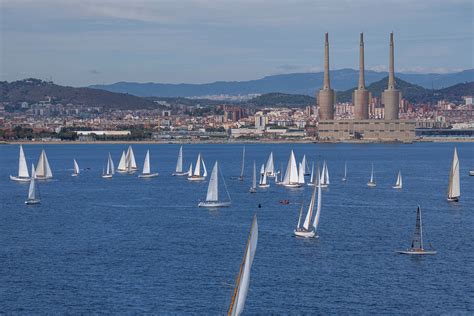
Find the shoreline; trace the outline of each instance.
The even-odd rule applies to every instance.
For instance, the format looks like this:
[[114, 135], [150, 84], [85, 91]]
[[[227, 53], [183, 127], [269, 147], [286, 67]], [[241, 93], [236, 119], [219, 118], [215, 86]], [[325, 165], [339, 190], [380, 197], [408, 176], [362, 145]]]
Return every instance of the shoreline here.
[[357, 140], [339, 141], [296, 140], [292, 141], [286, 140], [246, 140], [224, 141], [152, 141], [154, 140], [132, 141], [119, 140], [115, 141], [4, 141], [0, 142], [0, 145], [17, 145], [21, 144], [36, 145], [69, 145], [114, 144], [312, 144], [310, 143], [317, 144], [411, 144], [421, 142], [445, 143], [456, 142], [469, 143], [474, 142], [474, 138], [422, 138], [409, 141]]

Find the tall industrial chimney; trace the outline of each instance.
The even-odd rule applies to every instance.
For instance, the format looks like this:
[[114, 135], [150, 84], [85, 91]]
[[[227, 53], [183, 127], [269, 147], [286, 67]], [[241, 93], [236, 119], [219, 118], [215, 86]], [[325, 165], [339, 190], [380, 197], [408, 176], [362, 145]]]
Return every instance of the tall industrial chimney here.
[[319, 108], [319, 120], [334, 120], [334, 90], [330, 89], [329, 66], [329, 50], [328, 33], [325, 33], [325, 44], [324, 67], [324, 80], [322, 89], [319, 92], [318, 98]]
[[398, 120], [399, 116], [400, 91], [396, 89], [395, 83], [394, 68], [394, 48], [393, 33], [390, 33], [390, 48], [389, 65], [389, 69], [388, 88], [384, 91], [383, 95], [384, 111], [385, 115], [385, 120]]
[[368, 103], [369, 105], [369, 91], [365, 88], [364, 59], [364, 49], [363, 32], [360, 35], [360, 44], [359, 77], [359, 81], [358, 88], [354, 91], [353, 96], [354, 109], [355, 115], [355, 119], [358, 120], [369, 119]]

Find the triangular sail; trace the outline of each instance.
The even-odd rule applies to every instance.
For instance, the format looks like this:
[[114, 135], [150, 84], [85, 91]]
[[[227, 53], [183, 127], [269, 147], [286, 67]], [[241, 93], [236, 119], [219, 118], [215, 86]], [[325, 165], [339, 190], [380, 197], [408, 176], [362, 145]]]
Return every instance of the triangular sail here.
[[48, 159], [45, 152], [44, 153], [44, 161], [45, 165], [46, 175], [47, 178], [51, 178], [52, 177], [52, 173], [49, 163]]
[[460, 196], [460, 184], [459, 165], [459, 161], [457, 153], [457, 149], [455, 148], [451, 167], [450, 174], [448, 190], [448, 198], [456, 198]]
[[18, 177], [25, 178], [29, 178], [29, 174], [26, 160], [22, 145], [20, 145], [19, 158], [19, 164], [18, 173]]
[[258, 238], [258, 226], [256, 214], [253, 219], [247, 244], [243, 260], [240, 269], [236, 282], [236, 286], [233, 293], [230, 306], [228, 312], [229, 316], [239, 315], [243, 312], [248, 291], [249, 287], [250, 279], [250, 273], [257, 246]]
[[273, 152], [271, 152], [266, 163], [265, 170], [266, 173], [270, 175], [274, 175], [275, 171], [274, 170], [274, 165]]
[[304, 154], [301, 162], [303, 173], [306, 174], [307, 170], [307, 164], [306, 155]]
[[260, 185], [267, 185], [267, 173], [266, 173], [264, 164], [262, 164], [260, 172]]
[[245, 145], [243, 148], [242, 157], [241, 166], [240, 179], [243, 179], [244, 170], [245, 160]]
[[205, 163], [203, 159], [201, 159], [203, 167], [204, 172], [203, 173], [203, 177], [207, 177], [207, 169]]
[[[317, 204], [317, 208], [315, 216], [313, 222], [314, 231], [317, 232], [320, 216], [322, 204], [322, 193], [321, 186], [318, 182], [317, 188], [318, 188]], [[319, 174], [319, 171], [318, 172]]]
[[421, 213], [421, 209], [419, 205], [417, 209], [417, 210], [415, 230], [412, 241], [411, 248], [416, 249], [424, 249], [423, 245], [422, 228]]
[[344, 179], [347, 179], [347, 162], [345, 162], [344, 173]]
[[[317, 189], [316, 186], [315, 186], [312, 193], [311, 200], [309, 205], [307, 214], [304, 221], [303, 228], [308, 231], [310, 226], [310, 222], [312, 217], [315, 203], [316, 193]], [[320, 186], [318, 183], [317, 187], [320, 188]], [[319, 175], [319, 169], [318, 171], [318, 177]]]
[[110, 175], [111, 173], [111, 168], [110, 159], [107, 160], [106, 175]]
[[374, 173], [374, 168], [372, 163], [371, 175], [370, 179], [370, 183], [374, 183], [375, 182]]
[[206, 199], [206, 201], [218, 201], [218, 162], [216, 161], [212, 171], [209, 183], [208, 188]]
[[42, 150], [42, 151], [39, 158], [37, 165], [36, 170], [35, 172], [36, 176], [43, 177], [46, 175], [45, 169], [44, 156], [44, 150]]
[[127, 166], [126, 157], [125, 151], [123, 151], [120, 159], [119, 164], [117, 168], [120, 171], [125, 171], [127, 170]]
[[194, 172], [194, 176], [201, 176], [201, 155], [199, 152], [197, 159]]
[[110, 164], [110, 174], [113, 174], [111, 175], [115, 174], [115, 169], [113, 160], [110, 153], [109, 152], [108, 159], [108, 164]]
[[304, 202], [302, 202], [301, 205], [299, 213], [298, 221], [297, 226], [296, 228], [299, 229], [300, 227], [302, 216], [303, 211], [304, 207]]
[[330, 184], [329, 175], [328, 166], [326, 162], [325, 163], [325, 184], [328, 185]]
[[314, 183], [314, 178], [315, 180], [314, 175], [314, 161], [312, 164], [311, 170], [310, 183]]
[[188, 176], [191, 177], [192, 176], [193, 164], [191, 163], [188, 170]]
[[36, 200], [36, 183], [35, 185], [36, 177], [34, 165], [32, 165], [31, 174], [31, 179], [29, 187], [28, 196], [28, 200]]
[[128, 164], [127, 169], [137, 170], [137, 166], [133, 149], [130, 145], [127, 152], [128, 162], [127, 160]]
[[305, 183], [304, 172], [304, 168], [302, 163], [299, 163], [298, 178], [298, 182], [299, 184], [303, 184]]
[[74, 166], [74, 174], [78, 175], [80, 172], [80, 170], [77, 162], [74, 158], [73, 162]]
[[401, 188], [402, 186], [402, 180], [401, 171], [399, 171], [398, 174], [396, 184], [395, 184], [396, 186]]
[[256, 164], [254, 160], [253, 168], [253, 172], [252, 185], [252, 189], [256, 189]]
[[179, 152], [176, 167], [176, 173], [182, 173], [183, 171], [183, 147], [181, 146], [179, 150]]
[[144, 165], [143, 169], [142, 174], [150, 174], [150, 154], [148, 149], [145, 157], [144, 164]]

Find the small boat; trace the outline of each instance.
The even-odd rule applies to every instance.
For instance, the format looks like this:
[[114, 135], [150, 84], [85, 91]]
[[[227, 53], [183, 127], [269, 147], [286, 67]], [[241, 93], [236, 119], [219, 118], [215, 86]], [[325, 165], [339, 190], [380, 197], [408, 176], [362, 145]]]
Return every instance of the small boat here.
[[229, 308], [228, 312], [228, 316], [236, 316], [241, 315], [244, 310], [246, 298], [248, 293], [250, 281], [250, 275], [251, 269], [257, 246], [258, 238], [258, 226], [257, 219], [256, 215], [254, 215], [244, 255], [236, 281], [236, 285], [234, 289]]
[[315, 178], [316, 180], [314, 173], [314, 162], [312, 162], [311, 173], [310, 177], [310, 181], [306, 184], [309, 186], [314, 186], [315, 184]]
[[107, 165], [106, 170], [103, 170], [102, 174], [102, 178], [104, 178], [108, 179], [112, 178], [115, 172], [114, 164], [110, 153], [108, 154]]
[[73, 172], [72, 176], [78, 176], [80, 172], [80, 170], [77, 162], [74, 158], [73, 160]]
[[376, 187], [376, 183], [374, 175], [374, 169], [373, 164], [372, 162], [371, 177], [368, 183], [367, 182], [367, 186], [372, 187]]
[[27, 200], [25, 202], [26, 205], [31, 205], [40, 204], [39, 191], [37, 190], [36, 183], [36, 177], [34, 165], [32, 165], [31, 174], [31, 178], [29, 187]]
[[264, 164], [262, 164], [260, 172], [260, 176], [259, 187], [262, 188], [268, 188], [270, 186], [267, 179], [267, 173], [265, 172], [265, 168]]
[[14, 181], [21, 182], [29, 182], [30, 178], [29, 174], [26, 160], [22, 145], [20, 145], [19, 156], [18, 176], [14, 176], [10, 175], [10, 179]]
[[307, 162], [306, 155], [303, 155], [303, 157], [301, 163], [303, 167], [303, 172], [304, 176], [308, 176], [310, 175], [309, 170], [309, 166]]
[[208, 207], [206, 208], [215, 207], [227, 207], [231, 205], [231, 201], [229, 193], [225, 184], [224, 178], [222, 177], [229, 201], [220, 201], [219, 198], [218, 182], [219, 172], [218, 162], [216, 161], [212, 170], [206, 197], [206, 200], [199, 203], [197, 207]]
[[253, 168], [253, 172], [252, 185], [249, 191], [251, 193], [255, 193], [257, 192], [256, 175], [256, 164], [254, 160]]
[[279, 203], [285, 205], [291, 204], [289, 203], [291, 202], [287, 199], [283, 199], [285, 200], [280, 200]]
[[434, 250], [425, 250], [423, 243], [423, 234], [421, 214], [421, 209], [419, 205], [417, 209], [415, 231], [412, 240], [411, 247], [405, 250], [396, 252], [400, 254], [413, 255], [434, 255], [438, 252]]
[[239, 178], [239, 181], [243, 181], [244, 177], [243, 175], [244, 175], [245, 156], [245, 145], [243, 148], [242, 157], [241, 166], [241, 170]]
[[183, 148], [181, 145], [180, 147], [177, 162], [175, 172], [171, 175], [176, 176], [187, 176], [188, 174], [188, 172], [183, 172]]
[[51, 169], [46, 155], [45, 150], [42, 150], [36, 169], [35, 173], [36, 177], [36, 179], [41, 180], [45, 180], [50, 179], [53, 177]]
[[470, 170], [469, 172], [469, 176], [474, 176], [474, 170]]
[[347, 181], [347, 162], [345, 162], [344, 173], [344, 177], [343, 175], [342, 181]]
[[323, 161], [323, 166], [320, 178], [320, 184], [322, 188], [326, 188], [328, 187], [330, 183], [329, 178], [328, 166], [326, 162], [327, 161]]
[[[206, 166], [203, 159], [202, 158], [200, 153], [199, 152], [197, 159], [194, 171], [190, 176], [188, 171], [188, 178], [186, 178], [190, 181], [203, 181], [206, 179], [207, 175], [207, 171]], [[201, 171], [201, 166], [202, 164], [203, 172], [201, 172]]]
[[396, 183], [393, 187], [395, 189], [402, 189], [402, 178], [401, 171], [399, 171], [398, 174], [397, 178]]
[[271, 152], [267, 160], [265, 167], [265, 171], [267, 175], [267, 177], [276, 177], [275, 169], [274, 167], [274, 163], [273, 152]]
[[458, 202], [460, 197], [460, 180], [459, 165], [459, 161], [456, 148], [455, 146], [454, 153], [449, 178], [448, 193], [447, 200], [450, 202]]
[[301, 187], [300, 179], [298, 173], [295, 156], [293, 150], [291, 150], [291, 152], [284, 178], [281, 182], [283, 186], [290, 188], [297, 188]]
[[151, 178], [155, 177], [159, 175], [158, 173], [151, 173], [150, 162], [150, 154], [148, 149], [147, 151], [144, 162], [144, 166], [142, 172], [138, 177], [141, 178]]
[[[303, 208], [303, 202], [301, 206], [299, 217], [298, 221], [297, 226], [293, 234], [298, 237], [311, 238], [317, 238], [317, 227], [318, 227], [321, 210], [321, 206], [322, 192], [320, 182], [314, 188], [312, 194], [311, 201], [303, 224], [301, 227], [301, 223]], [[316, 191], [317, 193], [317, 209], [313, 220], [313, 213], [316, 200]], [[320, 173], [318, 169], [318, 178]], [[313, 222], [311, 226], [311, 221]]]

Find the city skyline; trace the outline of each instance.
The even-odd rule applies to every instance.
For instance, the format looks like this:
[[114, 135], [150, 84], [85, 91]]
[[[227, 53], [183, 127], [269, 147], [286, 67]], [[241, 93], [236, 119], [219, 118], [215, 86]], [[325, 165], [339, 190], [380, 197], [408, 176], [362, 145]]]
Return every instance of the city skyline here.
[[[30, 77], [49, 79], [61, 84], [76, 86], [123, 81], [179, 83], [200, 83], [220, 81], [257, 79], [272, 74], [322, 71], [324, 47], [321, 43], [325, 32], [329, 32], [331, 39], [330, 69], [358, 68], [359, 33], [364, 31], [365, 53], [365, 70], [388, 71], [387, 34], [394, 30], [397, 41], [395, 52], [397, 59], [396, 72], [441, 73], [473, 68], [472, 51], [473, 44], [472, 17], [473, 4], [469, 1], [458, 1], [447, 3], [440, 1], [388, 1], [382, 4], [372, 1], [325, 3], [307, 3], [301, 0], [290, 5], [284, 2], [246, 1], [227, 3], [220, 1], [188, 1], [184, 3], [140, 1], [132, 3], [121, 1], [78, 2], [73, 0], [65, 4], [56, 0], [34, 1], [2, 1], [1, 63], [0, 79], [10, 81]], [[362, 14], [369, 14], [370, 18], [360, 19]]]

